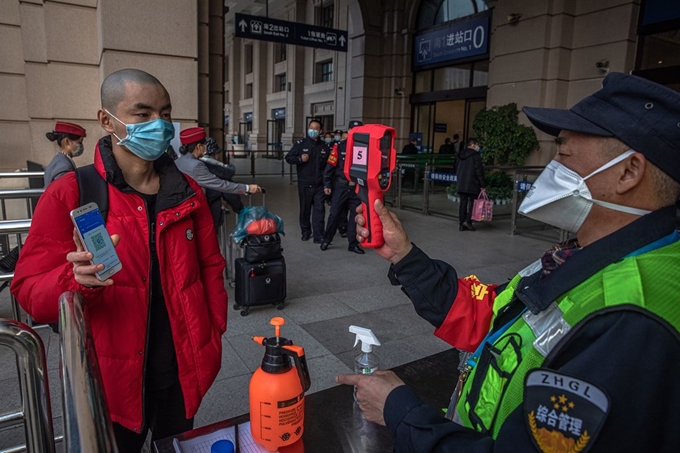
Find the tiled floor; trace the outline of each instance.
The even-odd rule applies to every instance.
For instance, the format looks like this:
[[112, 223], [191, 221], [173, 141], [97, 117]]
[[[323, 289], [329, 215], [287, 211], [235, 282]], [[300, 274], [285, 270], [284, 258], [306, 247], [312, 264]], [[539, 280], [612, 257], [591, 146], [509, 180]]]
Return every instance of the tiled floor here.
[[[247, 318], [230, 309], [228, 329], [223, 339], [222, 369], [204, 401], [196, 418], [196, 427], [248, 412], [248, 384], [252, 371], [258, 367], [264, 351], [262, 347], [250, 340], [253, 335], [270, 335], [274, 332], [268, 321], [274, 316], [283, 316], [288, 323], [282, 328], [283, 335], [305, 348], [312, 379], [311, 393], [333, 386], [335, 374], [351, 372], [353, 358], [359, 351], [353, 348], [354, 338], [348, 331], [349, 325], [354, 324], [372, 328], [383, 345], [376, 350], [382, 359], [381, 367], [390, 368], [443, 350], [449, 347], [432, 335], [433, 327], [417, 316], [407, 298], [398, 287], [391, 286], [386, 276], [389, 264], [370, 251], [363, 256], [348, 252], [345, 240], [337, 235], [330, 249], [322, 253], [316, 243], [299, 241], [297, 188], [289, 184], [289, 177], [258, 177], [254, 182], [267, 187], [267, 207], [284, 219], [287, 234], [283, 241], [288, 271], [288, 298], [283, 311], [272, 308], [253, 309]], [[509, 223], [503, 220], [477, 225], [477, 232], [459, 232], [455, 220], [421, 215], [411, 211], [397, 211], [412, 241], [433, 257], [451, 263], [461, 275], [475, 274], [485, 282], [505, 282], [518, 270], [537, 258], [551, 244], [544, 240], [508, 235]], [[19, 401], [12, 354], [7, 348], [0, 349], [0, 413], [16, 410]], [[61, 433], [61, 405], [58, 378], [58, 337], [44, 329], [41, 334], [48, 349], [48, 365], [56, 432]], [[23, 442], [22, 429], [0, 430], [0, 450]], [[0, 294], [0, 317], [10, 315], [7, 289]], [[229, 289], [231, 299], [234, 291]]]

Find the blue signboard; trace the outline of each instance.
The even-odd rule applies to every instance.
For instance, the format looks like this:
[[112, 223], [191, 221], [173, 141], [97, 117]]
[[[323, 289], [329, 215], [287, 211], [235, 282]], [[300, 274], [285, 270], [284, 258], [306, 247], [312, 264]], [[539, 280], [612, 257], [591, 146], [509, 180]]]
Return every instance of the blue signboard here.
[[451, 23], [447, 26], [425, 31], [415, 36], [413, 52], [414, 68], [457, 60], [487, 54], [488, 50], [490, 16], [484, 16]]
[[519, 181], [517, 184], [517, 188], [518, 192], [528, 192], [531, 188], [533, 184], [531, 182], [527, 181]]
[[456, 174], [437, 172], [430, 172], [427, 178], [431, 181], [456, 182], [457, 182], [457, 178]]
[[244, 113], [244, 122], [249, 123], [251, 123], [253, 118], [253, 113], [251, 112], [246, 112], [248, 113]]
[[286, 116], [286, 108], [280, 108], [276, 109], [273, 109], [272, 112], [272, 118], [275, 119], [284, 119]]
[[262, 40], [309, 47], [326, 49], [336, 51], [347, 52], [348, 44], [348, 38], [347, 31], [269, 18], [235, 13], [235, 36], [249, 39]]

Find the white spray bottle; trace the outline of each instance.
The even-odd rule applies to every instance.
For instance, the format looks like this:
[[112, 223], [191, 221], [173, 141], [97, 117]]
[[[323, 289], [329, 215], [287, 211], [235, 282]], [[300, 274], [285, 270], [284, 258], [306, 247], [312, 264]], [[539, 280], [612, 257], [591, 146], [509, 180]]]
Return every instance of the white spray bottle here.
[[[371, 374], [379, 369], [379, 357], [373, 350], [373, 346], [380, 346], [380, 342], [370, 329], [352, 325], [348, 328], [350, 332], [356, 334], [355, 345], [356, 346], [360, 340], [362, 353], [355, 357], [354, 364], [355, 374]], [[354, 397], [356, 402], [356, 386], [354, 389]]]

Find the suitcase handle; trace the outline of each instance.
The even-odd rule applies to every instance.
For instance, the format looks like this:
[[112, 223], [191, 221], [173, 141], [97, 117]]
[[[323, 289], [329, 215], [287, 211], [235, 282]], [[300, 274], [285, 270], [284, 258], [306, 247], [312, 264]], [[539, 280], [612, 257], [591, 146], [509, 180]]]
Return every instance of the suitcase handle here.
[[[265, 188], [260, 186], [262, 197], [262, 206], [265, 207], [266, 207], [266, 200], [265, 193], [266, 195], [266, 190]], [[248, 202], [251, 207], [252, 205], [252, 194], [248, 194]]]

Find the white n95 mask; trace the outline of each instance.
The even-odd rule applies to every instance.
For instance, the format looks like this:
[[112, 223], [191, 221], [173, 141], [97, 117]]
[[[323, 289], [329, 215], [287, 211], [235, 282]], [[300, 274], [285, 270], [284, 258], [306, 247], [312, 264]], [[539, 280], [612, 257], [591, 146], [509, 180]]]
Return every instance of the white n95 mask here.
[[651, 213], [650, 211], [619, 205], [593, 199], [587, 185], [586, 180], [622, 161], [636, 152], [629, 150], [599, 168], [587, 176], [583, 177], [554, 160], [549, 163], [533, 184], [519, 208], [518, 212], [528, 217], [570, 232], [575, 233], [581, 228], [594, 203], [606, 208], [618, 211], [641, 216]]

